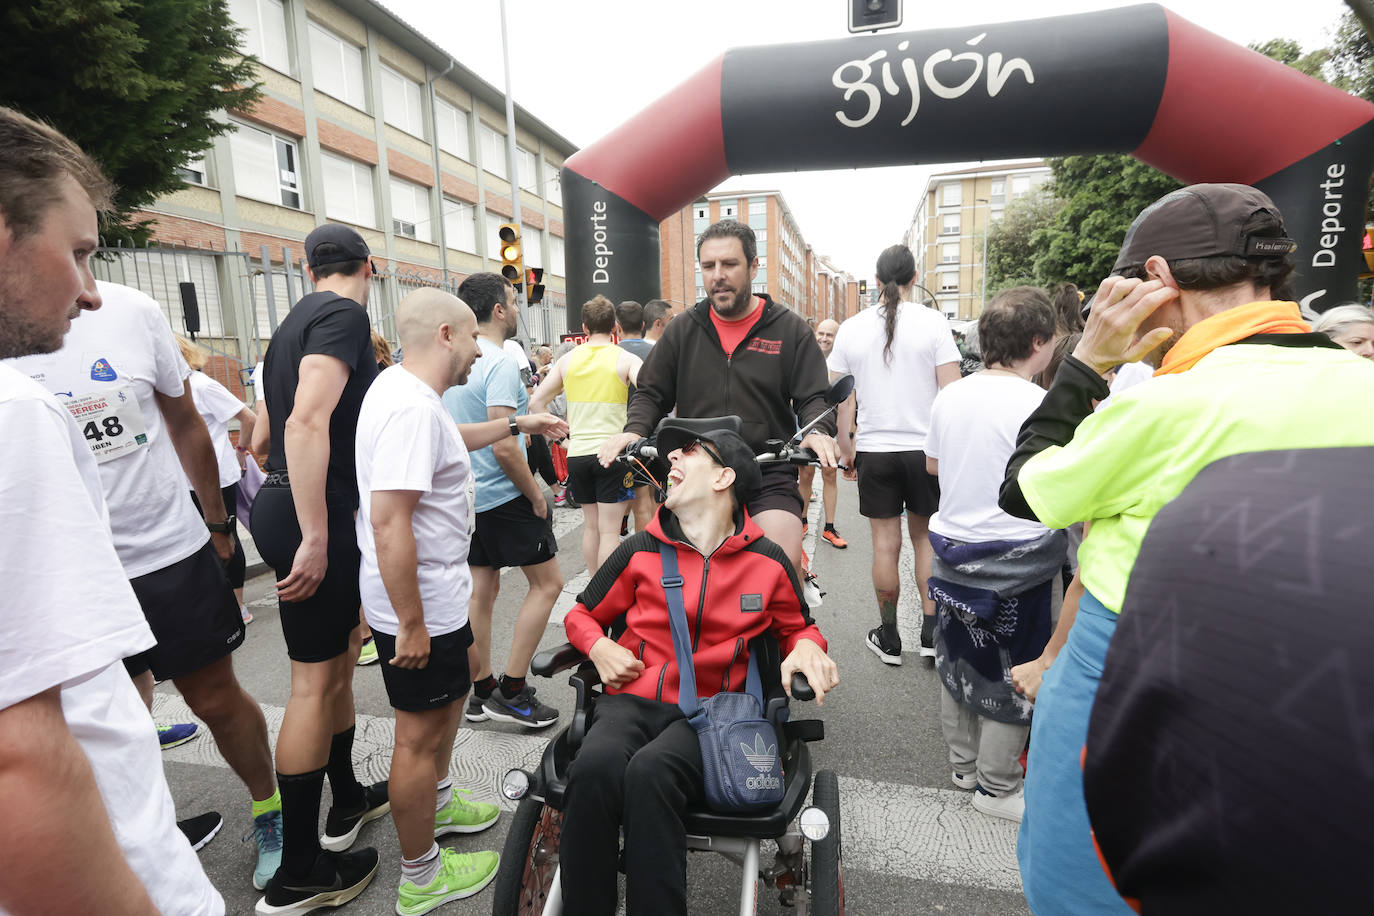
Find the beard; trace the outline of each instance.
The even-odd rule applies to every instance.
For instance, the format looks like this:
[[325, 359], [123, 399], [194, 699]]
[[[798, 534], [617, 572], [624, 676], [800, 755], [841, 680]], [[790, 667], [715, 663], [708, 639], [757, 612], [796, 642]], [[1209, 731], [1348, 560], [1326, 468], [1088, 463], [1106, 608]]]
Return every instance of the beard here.
[[747, 314], [752, 306], [753, 293], [747, 289], [742, 291], [737, 291], [733, 300], [724, 307], [718, 305], [714, 292], [711, 298], [711, 306], [721, 318], [728, 319], [740, 318]]
[[1158, 346], [1141, 357], [1140, 361], [1145, 363], [1156, 369], [1160, 367], [1168, 353], [1177, 343], [1181, 339], [1182, 333], [1179, 329], [1173, 329], [1171, 336]]
[[67, 314], [68, 322], [60, 327], [47, 326], [34, 321], [31, 317], [5, 307], [4, 300], [0, 298], [0, 359], [5, 359], [35, 354], [54, 353], [62, 348], [66, 334], [70, 327], [70, 320], [78, 316], [80, 310], [75, 307]]

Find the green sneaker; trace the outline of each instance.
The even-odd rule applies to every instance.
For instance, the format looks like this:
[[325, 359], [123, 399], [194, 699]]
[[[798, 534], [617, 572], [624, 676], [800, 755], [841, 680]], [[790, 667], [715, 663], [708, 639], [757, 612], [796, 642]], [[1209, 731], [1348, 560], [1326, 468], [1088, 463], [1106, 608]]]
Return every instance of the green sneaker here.
[[417, 916], [428, 912], [447, 902], [470, 897], [478, 893], [496, 877], [500, 856], [494, 851], [481, 851], [462, 855], [451, 849], [445, 848], [440, 851], [441, 865], [435, 880], [422, 888], [404, 880], [400, 883], [395, 911], [400, 916]]
[[369, 639], [363, 643], [357, 663], [358, 666], [365, 666], [377, 663], [379, 660], [378, 650], [374, 639]]
[[452, 799], [444, 808], [437, 810], [435, 818], [435, 838], [450, 834], [466, 834], [477, 833], [490, 827], [499, 819], [499, 810], [495, 804], [472, 801], [467, 797], [472, 793], [454, 786]]

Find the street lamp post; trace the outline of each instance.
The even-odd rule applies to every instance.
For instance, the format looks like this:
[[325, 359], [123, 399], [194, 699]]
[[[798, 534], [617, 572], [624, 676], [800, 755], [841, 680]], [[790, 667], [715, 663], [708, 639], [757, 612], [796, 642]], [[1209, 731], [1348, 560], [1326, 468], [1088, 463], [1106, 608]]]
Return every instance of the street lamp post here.
[[987, 269], [988, 240], [991, 218], [991, 199], [976, 198], [977, 202], [984, 203], [986, 207], [983, 246], [981, 265], [982, 284], [980, 313], [986, 309], [987, 299]]

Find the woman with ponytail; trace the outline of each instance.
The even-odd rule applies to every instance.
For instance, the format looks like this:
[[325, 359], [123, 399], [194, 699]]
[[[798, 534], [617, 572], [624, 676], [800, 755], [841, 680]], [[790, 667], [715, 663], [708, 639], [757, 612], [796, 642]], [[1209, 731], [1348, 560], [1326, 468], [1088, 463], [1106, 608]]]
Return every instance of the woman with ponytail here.
[[868, 633], [867, 645], [886, 664], [901, 665], [902, 641], [897, 629], [896, 610], [901, 587], [898, 569], [904, 511], [916, 558], [916, 584], [923, 606], [920, 655], [933, 658], [934, 605], [926, 595], [933, 553], [928, 534], [929, 519], [939, 505], [938, 481], [927, 472], [924, 450], [934, 398], [941, 388], [959, 379], [960, 355], [945, 317], [938, 311], [915, 304], [912, 299], [916, 268], [912, 252], [903, 244], [884, 249], [877, 261], [876, 278], [881, 290], [879, 303], [842, 323], [828, 363], [832, 377], [851, 373], [856, 381], [855, 393], [840, 411], [838, 440], [848, 480], [857, 477], [861, 514], [870, 520], [874, 552], [873, 581], [882, 623]]

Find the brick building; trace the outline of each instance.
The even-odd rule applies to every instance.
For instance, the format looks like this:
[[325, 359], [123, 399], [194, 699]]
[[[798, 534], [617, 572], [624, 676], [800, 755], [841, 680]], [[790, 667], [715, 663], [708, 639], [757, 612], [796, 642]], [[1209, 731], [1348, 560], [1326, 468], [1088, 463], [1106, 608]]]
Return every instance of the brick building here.
[[984, 302], [984, 256], [987, 227], [1002, 217], [1006, 204], [1050, 180], [1051, 172], [1042, 159], [1019, 163], [981, 166], [931, 175], [918, 204], [913, 221], [904, 240], [917, 259], [917, 281], [927, 287], [948, 318], [975, 319], [982, 313]]
[[815, 322], [829, 316], [840, 320], [857, 310], [857, 283], [851, 297], [844, 285], [853, 279], [833, 267], [807, 244], [783, 196], [777, 191], [714, 191], [661, 222], [661, 298], [681, 309], [707, 297], [696, 259], [696, 237], [714, 222], [730, 217], [746, 223], [754, 230], [758, 241], [759, 268], [753, 291], [763, 293]]
[[[154, 221], [153, 239], [161, 245], [246, 253], [256, 259], [265, 250], [273, 265], [302, 258], [301, 240], [325, 221], [351, 224], [366, 238], [379, 265], [413, 283], [456, 281], [473, 272], [497, 267], [497, 226], [513, 216], [511, 173], [517, 172], [526, 266], [544, 268], [547, 293], [544, 315], [526, 314], [529, 335], [542, 340], [561, 329], [565, 305], [563, 233], [559, 168], [576, 147], [529, 112], [516, 105], [516, 163], [508, 162], [504, 95], [373, 0], [229, 0], [230, 15], [244, 31], [243, 50], [256, 56], [264, 96], [251, 110], [227, 112], [233, 130], [218, 139], [202, 160], [187, 163], [184, 188], [160, 198], [144, 213]], [[265, 331], [263, 274], [272, 275], [278, 313], [290, 303], [289, 270], [252, 270], [260, 332]], [[242, 292], [223, 282], [208, 298], [235, 299]], [[394, 307], [397, 288], [384, 297]], [[553, 319], [558, 328], [539, 327]]]

